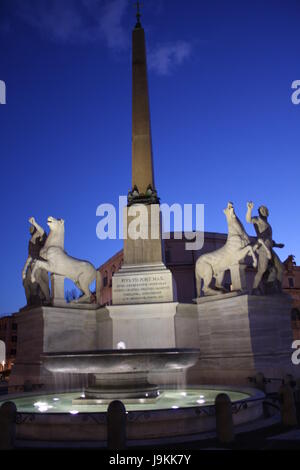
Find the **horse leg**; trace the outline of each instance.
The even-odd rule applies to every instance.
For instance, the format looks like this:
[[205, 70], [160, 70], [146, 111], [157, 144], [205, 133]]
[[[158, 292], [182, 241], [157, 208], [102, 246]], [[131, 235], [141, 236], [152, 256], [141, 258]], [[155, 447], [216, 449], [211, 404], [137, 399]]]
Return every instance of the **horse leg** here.
[[237, 262], [243, 261], [247, 255], [250, 255], [253, 261], [252, 264], [252, 265], [255, 269], [257, 266], [257, 258], [255, 254], [256, 248], [257, 250], [256, 245], [252, 246], [253, 245], [246, 245], [245, 247], [240, 249], [238, 253], [238, 257]]
[[255, 252], [261, 247], [263, 247], [266, 253], [267, 258], [270, 260], [272, 259], [272, 254], [270, 250], [265, 243], [263, 239], [259, 238], [257, 241], [257, 242], [253, 247], [254, 252]]
[[38, 268], [35, 274], [36, 281], [38, 284], [44, 297], [46, 302], [49, 303], [50, 301], [50, 293], [49, 284], [48, 271], [45, 270], [41, 268]]
[[215, 283], [215, 287], [222, 290], [224, 289], [222, 284], [224, 279], [225, 271], [219, 271], [215, 276], [216, 281]]
[[89, 288], [90, 280], [91, 279], [85, 275], [87, 274], [82, 273], [79, 277], [76, 283], [77, 287], [82, 291], [84, 295], [77, 299], [77, 302], [84, 303], [89, 303], [90, 301], [91, 296], [91, 292]]
[[208, 263], [203, 263], [202, 266], [201, 272], [201, 276], [203, 280], [203, 291], [204, 295], [214, 295], [218, 293], [217, 291], [209, 287], [213, 277], [213, 271], [212, 266]]
[[33, 262], [33, 268], [31, 274], [31, 282], [36, 282], [36, 278], [35, 276], [37, 269], [42, 269], [48, 272], [51, 272], [51, 268], [50, 264], [47, 261], [37, 260]]
[[200, 278], [197, 274], [196, 276], [196, 287], [197, 297], [200, 297], [201, 295], [201, 283], [202, 281], [201, 276]]

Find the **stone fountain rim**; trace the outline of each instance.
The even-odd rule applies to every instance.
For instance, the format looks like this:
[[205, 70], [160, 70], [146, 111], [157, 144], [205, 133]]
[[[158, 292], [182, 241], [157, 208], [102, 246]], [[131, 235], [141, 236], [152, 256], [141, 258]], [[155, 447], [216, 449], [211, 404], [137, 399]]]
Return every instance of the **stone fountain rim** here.
[[142, 349], [115, 349], [93, 350], [76, 351], [54, 352], [44, 353], [40, 356], [44, 358], [51, 357], [65, 357], [88, 356], [126, 356], [143, 354], [144, 355], [159, 355], [163, 353], [166, 354], [175, 354], [173, 355], [182, 354], [200, 354], [200, 349], [196, 348], [146, 348]]

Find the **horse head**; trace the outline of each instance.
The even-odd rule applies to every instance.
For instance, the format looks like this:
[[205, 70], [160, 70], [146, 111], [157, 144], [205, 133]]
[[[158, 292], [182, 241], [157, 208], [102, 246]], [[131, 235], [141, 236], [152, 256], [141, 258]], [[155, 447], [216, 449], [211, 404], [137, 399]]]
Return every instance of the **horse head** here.
[[50, 230], [58, 231], [64, 230], [64, 220], [62, 219], [57, 219], [51, 216], [49, 216], [47, 220], [47, 225], [49, 226]]
[[48, 236], [45, 244], [45, 248], [49, 248], [51, 246], [57, 246], [63, 248], [64, 248], [64, 220], [62, 219], [57, 219], [51, 216], [49, 216], [47, 220], [47, 224], [50, 228], [50, 232]]
[[229, 225], [232, 221], [232, 220], [236, 219], [236, 215], [234, 209], [233, 204], [232, 202], [228, 202], [227, 206], [223, 211], [226, 217], [228, 224]]
[[223, 211], [226, 217], [228, 225], [228, 237], [235, 235], [239, 235], [245, 245], [250, 244], [250, 241], [242, 223], [236, 215], [234, 209], [233, 204], [232, 202], [228, 202], [227, 206]]

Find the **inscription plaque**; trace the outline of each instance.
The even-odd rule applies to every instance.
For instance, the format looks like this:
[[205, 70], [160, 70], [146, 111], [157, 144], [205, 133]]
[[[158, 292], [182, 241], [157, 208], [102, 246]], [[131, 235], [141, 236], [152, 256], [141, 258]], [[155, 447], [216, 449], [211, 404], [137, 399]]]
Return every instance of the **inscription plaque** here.
[[145, 273], [125, 275], [116, 274], [112, 280], [112, 290], [113, 304], [128, 304], [145, 303], [168, 302], [173, 302], [173, 284], [172, 275], [169, 270], [165, 270], [161, 273]]

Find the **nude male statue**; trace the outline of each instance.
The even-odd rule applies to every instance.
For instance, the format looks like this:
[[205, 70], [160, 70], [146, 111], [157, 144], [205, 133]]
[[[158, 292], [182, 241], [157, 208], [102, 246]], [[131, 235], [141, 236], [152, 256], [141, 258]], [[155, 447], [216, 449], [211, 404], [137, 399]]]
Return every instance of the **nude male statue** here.
[[247, 205], [246, 221], [253, 224], [258, 238], [262, 239], [272, 255], [271, 260], [267, 257], [266, 251], [263, 246], [259, 247], [257, 251], [258, 257], [258, 261], [257, 272], [254, 279], [252, 294], [264, 294], [266, 289], [267, 284], [272, 283], [273, 289], [274, 290], [280, 293], [281, 289], [283, 270], [283, 266], [278, 256], [273, 249], [274, 247], [283, 248], [284, 244], [277, 244], [272, 237], [272, 228], [268, 221], [269, 212], [266, 206], [260, 206], [258, 209], [258, 216], [252, 218], [252, 211], [254, 206], [253, 202], [248, 202]]
[[40, 303], [49, 303], [50, 301], [49, 279], [46, 271], [41, 269], [37, 270], [35, 277], [35, 282], [31, 282], [31, 275], [34, 261], [39, 258], [40, 251], [44, 245], [47, 238], [47, 235], [42, 227], [36, 222], [34, 217], [30, 217], [29, 220], [31, 237], [28, 246], [28, 256], [23, 269], [22, 274], [23, 284], [27, 301], [27, 306]]

